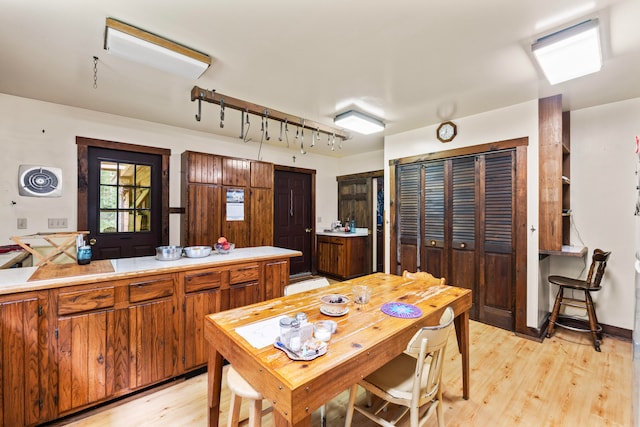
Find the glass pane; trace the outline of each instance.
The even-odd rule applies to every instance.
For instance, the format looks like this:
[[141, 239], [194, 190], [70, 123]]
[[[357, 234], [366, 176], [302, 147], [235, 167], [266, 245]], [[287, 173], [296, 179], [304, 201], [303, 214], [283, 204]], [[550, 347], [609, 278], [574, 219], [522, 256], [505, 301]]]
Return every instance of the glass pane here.
[[134, 218], [134, 210], [128, 210], [124, 211], [120, 210], [118, 214], [118, 232], [133, 232], [135, 223]]
[[134, 185], [134, 177], [135, 165], [131, 164], [124, 163], [120, 163], [118, 168], [119, 176], [119, 185]]
[[151, 181], [150, 177], [151, 171], [151, 166], [137, 165], [136, 168], [136, 186], [143, 187], [151, 187]]
[[151, 207], [150, 204], [151, 199], [150, 192], [150, 188], [138, 188], [136, 191], [136, 196], [135, 207], [138, 209], [147, 209]]
[[136, 231], [142, 231], [146, 232], [150, 231], [151, 225], [151, 214], [150, 210], [138, 210], [137, 213], [136, 227]]
[[135, 192], [134, 187], [119, 187], [119, 208], [124, 209], [133, 209], [135, 200], [134, 201], [134, 196]]
[[117, 184], [117, 173], [116, 175], [117, 167], [117, 163], [112, 162], [100, 161], [100, 184], [110, 184], [114, 185]]
[[100, 196], [99, 209], [113, 209], [117, 208], [117, 187], [114, 186], [102, 185], [100, 187]]
[[100, 218], [99, 233], [113, 233], [117, 231], [116, 224], [116, 212], [110, 211], [100, 211]]

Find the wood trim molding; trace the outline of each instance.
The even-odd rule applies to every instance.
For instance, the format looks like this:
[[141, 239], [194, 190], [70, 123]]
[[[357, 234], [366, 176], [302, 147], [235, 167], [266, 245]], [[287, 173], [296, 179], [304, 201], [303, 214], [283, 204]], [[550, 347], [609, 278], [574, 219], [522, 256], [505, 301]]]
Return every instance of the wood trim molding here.
[[509, 149], [528, 145], [528, 137], [522, 137], [513, 139], [506, 140], [471, 146], [429, 153], [397, 159], [392, 159], [388, 161], [390, 166], [420, 162], [425, 161], [464, 156]]

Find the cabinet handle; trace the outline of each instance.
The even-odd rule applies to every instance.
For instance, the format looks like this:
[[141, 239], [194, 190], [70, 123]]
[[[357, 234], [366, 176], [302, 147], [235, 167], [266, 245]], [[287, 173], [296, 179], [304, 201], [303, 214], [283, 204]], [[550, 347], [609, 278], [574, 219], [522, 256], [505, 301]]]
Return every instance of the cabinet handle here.
[[435, 240], [431, 240], [430, 242], [431, 246], [435, 247], [436, 246], [436, 242]]

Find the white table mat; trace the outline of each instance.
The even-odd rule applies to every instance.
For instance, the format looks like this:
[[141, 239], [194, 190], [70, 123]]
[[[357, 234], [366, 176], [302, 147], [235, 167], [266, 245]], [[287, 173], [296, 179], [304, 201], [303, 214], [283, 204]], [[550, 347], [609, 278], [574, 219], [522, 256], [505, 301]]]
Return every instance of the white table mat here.
[[279, 320], [288, 316], [282, 315], [280, 316], [253, 323], [236, 328], [235, 331], [255, 348], [259, 349], [273, 344], [280, 333], [279, 328]]

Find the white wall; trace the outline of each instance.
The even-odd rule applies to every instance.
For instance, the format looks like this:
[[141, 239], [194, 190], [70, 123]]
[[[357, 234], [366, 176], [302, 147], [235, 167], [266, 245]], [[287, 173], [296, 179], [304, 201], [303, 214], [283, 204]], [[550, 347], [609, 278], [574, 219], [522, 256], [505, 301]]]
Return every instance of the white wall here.
[[[635, 221], [634, 214], [638, 181], [636, 170], [638, 156], [635, 152], [635, 137], [640, 134], [640, 98], [571, 112], [571, 205], [572, 211], [571, 244], [589, 247], [586, 263], [588, 269], [592, 250], [596, 248], [612, 251], [604, 278], [602, 291], [593, 294], [599, 321], [605, 324], [631, 330], [634, 324], [635, 285], [634, 254], [639, 248], [635, 248]], [[585, 260], [551, 256], [550, 268], [553, 274], [562, 274], [571, 276], [586, 275]]]
[[[68, 231], [77, 229], [77, 157], [76, 136], [80, 136], [171, 149], [170, 170], [170, 207], [180, 207], [180, 156], [183, 151], [188, 150], [252, 159], [257, 159], [259, 144], [255, 142], [243, 143], [235, 138], [227, 138], [205, 133], [60, 105], [0, 94], [0, 146], [2, 150], [0, 161], [0, 245], [12, 244], [10, 237], [50, 231]], [[302, 155], [296, 150], [277, 147], [264, 146], [262, 150], [262, 160], [282, 165], [316, 170], [317, 217], [323, 221], [336, 216], [337, 210], [336, 181], [338, 165], [334, 158], [312, 154]], [[63, 195], [59, 198], [33, 198], [18, 195], [18, 168], [21, 163], [57, 167], [63, 169]], [[170, 244], [179, 244], [180, 228], [180, 215], [170, 215]], [[68, 229], [48, 230], [47, 218], [68, 218]], [[27, 218], [28, 229], [17, 229], [17, 218]]]

